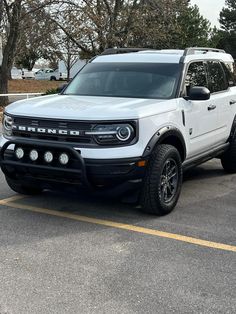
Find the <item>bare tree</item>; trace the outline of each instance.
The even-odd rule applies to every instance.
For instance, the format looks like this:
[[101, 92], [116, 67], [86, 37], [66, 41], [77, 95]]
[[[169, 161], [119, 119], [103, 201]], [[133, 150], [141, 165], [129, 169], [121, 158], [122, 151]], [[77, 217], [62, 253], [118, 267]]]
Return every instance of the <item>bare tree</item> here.
[[39, 13], [37, 10], [35, 13], [28, 14], [24, 19], [24, 31], [20, 31], [19, 38], [15, 55], [14, 64], [21, 68], [27, 68], [28, 70], [32, 70], [37, 60], [41, 58], [49, 57], [48, 49], [53, 45], [55, 41], [54, 36], [57, 30], [57, 26], [48, 19], [44, 19], [44, 14], [40, 9]]
[[[59, 19], [58, 12], [49, 16], [56, 24], [78, 48], [82, 56], [86, 58], [93, 56], [101, 52], [106, 48], [115, 47], [138, 46], [152, 48], [182, 48], [186, 42], [192, 42], [201, 43], [208, 39], [208, 34], [210, 30], [207, 21], [203, 21], [198, 10], [196, 10], [189, 5], [189, 0], [88, 0], [74, 1], [72, 0], [69, 5], [60, 8]], [[189, 25], [191, 25], [191, 32], [195, 35], [193, 39], [190, 33]], [[187, 18], [188, 22], [184, 22]]]
[[[0, 28], [5, 39], [4, 41], [3, 54], [2, 64], [0, 66], [0, 93], [8, 93], [8, 87], [9, 69], [11, 69], [15, 55], [17, 43], [19, 37], [20, 31], [24, 31], [20, 27], [24, 25], [24, 19], [26, 19], [28, 15], [32, 14], [41, 10], [45, 10], [45, 8], [55, 5], [61, 5], [59, 4], [67, 1], [53, 0], [0, 0], [0, 6], [1, 10], [0, 17]], [[0, 97], [0, 107], [6, 105], [8, 101], [7, 97]]]
[[79, 57], [78, 49], [77, 48], [73, 42], [66, 36], [63, 36], [62, 39], [60, 47], [60, 53], [57, 55], [59, 55], [61, 60], [64, 61], [65, 67], [66, 65], [67, 75], [67, 81], [71, 80], [70, 79], [70, 73], [72, 68], [77, 61]]
[[[83, 56], [87, 58], [95, 55], [101, 52], [108, 47], [121, 46], [127, 45], [127, 39], [136, 17], [135, 16], [136, 11], [140, 5], [141, 1], [137, 0], [83, 0], [79, 1], [71, 1], [69, 6], [60, 9], [60, 13], [61, 19], [58, 19], [58, 13], [55, 11], [55, 17], [52, 13], [50, 17], [57, 25], [80, 50]], [[72, 24], [74, 28], [70, 28]]]
[[[17, 0], [8, 2], [7, 0], [3, 0], [3, 4], [2, 5], [3, 9], [2, 14], [5, 12], [7, 18], [6, 20], [8, 24], [8, 28], [5, 35], [6, 36], [6, 40], [3, 51], [3, 56], [2, 63], [0, 66], [0, 92], [4, 93], [8, 93], [8, 77], [9, 69], [12, 65], [18, 37], [22, 6], [22, 0]], [[0, 106], [6, 105], [8, 100], [7, 97], [0, 97]]]

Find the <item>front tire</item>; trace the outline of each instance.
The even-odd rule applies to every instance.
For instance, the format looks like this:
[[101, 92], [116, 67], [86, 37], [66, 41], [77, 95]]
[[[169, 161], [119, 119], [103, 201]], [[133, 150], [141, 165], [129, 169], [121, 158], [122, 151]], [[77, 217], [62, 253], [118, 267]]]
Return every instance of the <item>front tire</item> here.
[[150, 158], [143, 186], [141, 193], [141, 202], [142, 210], [148, 213], [154, 214], [160, 216], [165, 215], [171, 212], [175, 207], [178, 201], [181, 190], [182, 184], [183, 173], [182, 168], [182, 163], [180, 155], [177, 149], [170, 145], [161, 144], [156, 147]]
[[8, 186], [15, 192], [20, 194], [27, 195], [36, 195], [41, 193], [42, 191], [42, 189], [33, 185], [22, 184], [22, 183], [15, 179], [10, 178], [7, 176], [5, 176]]
[[221, 158], [221, 162], [224, 169], [227, 173], [236, 173], [236, 131], [235, 131], [232, 137], [232, 138], [229, 149], [227, 150]]

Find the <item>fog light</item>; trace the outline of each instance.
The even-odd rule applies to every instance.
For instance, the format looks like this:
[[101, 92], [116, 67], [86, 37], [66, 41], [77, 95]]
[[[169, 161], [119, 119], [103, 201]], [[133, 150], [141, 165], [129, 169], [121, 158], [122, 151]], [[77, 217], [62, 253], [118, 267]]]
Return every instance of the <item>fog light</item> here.
[[53, 154], [49, 151], [48, 151], [44, 154], [44, 158], [45, 162], [50, 163], [53, 161]]
[[39, 156], [37, 150], [31, 150], [29, 156], [32, 161], [36, 161], [37, 160]]
[[24, 156], [24, 150], [22, 148], [18, 148], [15, 150], [15, 154], [18, 159], [22, 159]]
[[64, 153], [62, 153], [59, 157], [59, 162], [63, 165], [64, 165], [68, 164], [69, 160], [69, 158], [68, 154]]

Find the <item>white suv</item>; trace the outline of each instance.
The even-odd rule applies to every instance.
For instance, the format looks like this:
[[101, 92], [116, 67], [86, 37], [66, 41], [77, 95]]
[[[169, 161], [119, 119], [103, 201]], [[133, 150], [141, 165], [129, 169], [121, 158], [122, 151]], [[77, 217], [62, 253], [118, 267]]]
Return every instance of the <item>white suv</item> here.
[[199, 164], [216, 157], [221, 159], [224, 168], [227, 172], [236, 173], [236, 89], [233, 71], [233, 57], [221, 50], [206, 48], [188, 48], [184, 51], [174, 50], [153, 51], [134, 49], [111, 49], [92, 59], [60, 94], [19, 101], [6, 108], [3, 120], [3, 135], [0, 142], [0, 164], [9, 185], [15, 191], [21, 193], [39, 193], [45, 188], [53, 188], [58, 184], [66, 184], [81, 185], [96, 192], [105, 191], [129, 193], [134, 190], [139, 191], [140, 202], [144, 211], [160, 215], [170, 213], [177, 203], [181, 190], [183, 170]]

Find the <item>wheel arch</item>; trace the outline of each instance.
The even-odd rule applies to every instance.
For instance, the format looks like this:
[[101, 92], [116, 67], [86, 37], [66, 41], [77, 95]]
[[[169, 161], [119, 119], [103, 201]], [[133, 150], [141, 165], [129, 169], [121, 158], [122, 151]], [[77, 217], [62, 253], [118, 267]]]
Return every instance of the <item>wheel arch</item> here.
[[230, 134], [228, 142], [229, 141], [230, 143], [232, 139], [236, 134], [236, 115], [235, 115], [232, 125]]
[[55, 76], [53, 74], [50, 78], [50, 81], [56, 81], [57, 80]]
[[173, 146], [179, 151], [181, 158], [182, 162], [185, 160], [186, 156], [186, 147], [184, 138], [181, 132], [178, 128], [171, 126], [167, 126], [158, 130], [153, 136], [147, 145], [144, 151], [143, 156], [144, 157], [146, 157], [151, 154], [155, 147], [160, 144], [168, 144]]

